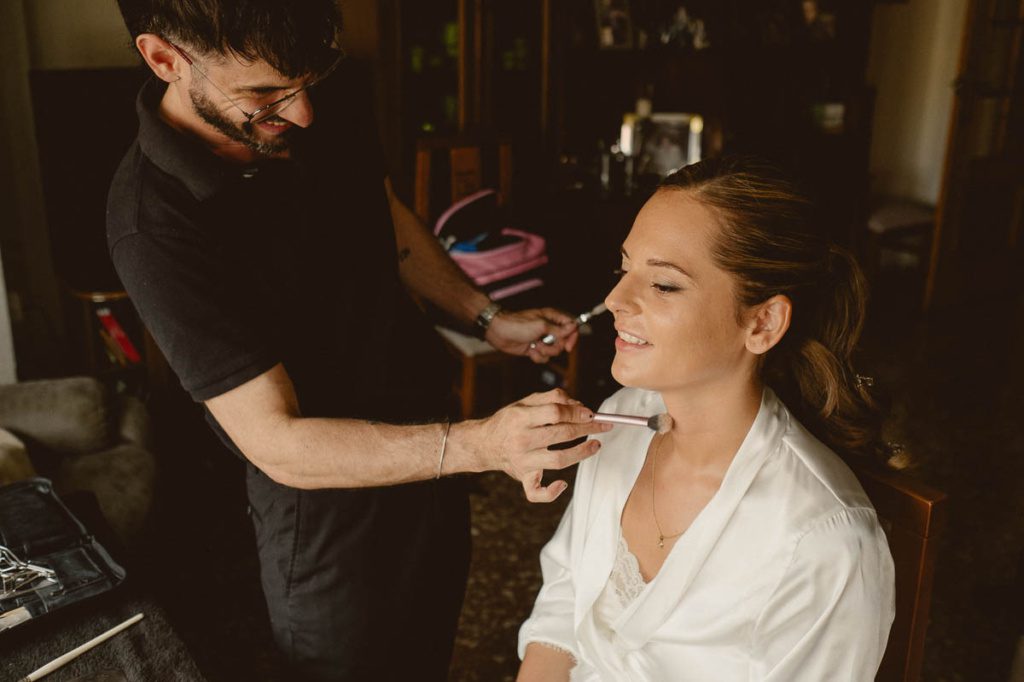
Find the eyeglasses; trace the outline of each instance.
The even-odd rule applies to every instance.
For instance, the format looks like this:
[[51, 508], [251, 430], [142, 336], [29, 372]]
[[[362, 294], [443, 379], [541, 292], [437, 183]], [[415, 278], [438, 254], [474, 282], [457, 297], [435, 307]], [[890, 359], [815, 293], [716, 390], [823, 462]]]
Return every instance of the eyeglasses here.
[[260, 123], [280, 113], [293, 103], [299, 94], [321, 82], [331, 74], [345, 58], [345, 51], [337, 49], [337, 56], [328, 68], [314, 80], [279, 99], [249, 112], [243, 108], [205, 73], [184, 50], [172, 43], [168, 42], [171, 48], [175, 50], [189, 65], [215, 88], [224, 98], [242, 113], [250, 124]]

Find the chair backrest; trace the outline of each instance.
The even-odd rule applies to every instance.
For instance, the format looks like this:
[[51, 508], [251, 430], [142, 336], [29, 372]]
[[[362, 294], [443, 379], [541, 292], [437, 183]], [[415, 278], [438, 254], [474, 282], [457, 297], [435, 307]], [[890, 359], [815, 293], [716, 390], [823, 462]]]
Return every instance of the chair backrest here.
[[[495, 181], [500, 206], [510, 199], [512, 180], [512, 159], [510, 142], [503, 140], [497, 140], [481, 135], [466, 135], [453, 137], [432, 137], [418, 140], [416, 152], [414, 196], [414, 211], [429, 227], [440, 211], [449, 205], [483, 188], [486, 176], [484, 163], [492, 156], [496, 156], [497, 174]], [[443, 154], [449, 168], [449, 192], [444, 196], [445, 204], [435, 200], [437, 182], [435, 167], [445, 165], [437, 160]]]
[[945, 526], [947, 495], [900, 472], [861, 468], [855, 471], [877, 512], [886, 534], [895, 565], [896, 611], [885, 654], [875, 682], [918, 682], [921, 672], [930, 605], [932, 585], [938, 547], [938, 538]]

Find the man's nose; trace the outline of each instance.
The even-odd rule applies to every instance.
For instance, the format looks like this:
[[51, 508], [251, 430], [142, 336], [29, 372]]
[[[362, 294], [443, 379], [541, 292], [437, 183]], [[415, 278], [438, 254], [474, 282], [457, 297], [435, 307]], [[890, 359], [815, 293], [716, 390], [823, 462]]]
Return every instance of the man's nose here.
[[307, 93], [304, 91], [297, 94], [294, 101], [286, 108], [278, 114], [279, 117], [301, 128], [305, 128], [312, 124], [314, 117], [313, 105]]

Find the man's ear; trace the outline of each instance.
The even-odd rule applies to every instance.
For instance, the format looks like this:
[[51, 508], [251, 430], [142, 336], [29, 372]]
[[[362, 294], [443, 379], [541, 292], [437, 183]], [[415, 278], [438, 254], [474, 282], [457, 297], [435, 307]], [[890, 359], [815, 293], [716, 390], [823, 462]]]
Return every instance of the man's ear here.
[[181, 55], [165, 40], [154, 34], [144, 33], [136, 37], [135, 44], [142, 57], [157, 77], [166, 82], [172, 82], [182, 79], [183, 71], [189, 66]]
[[790, 326], [792, 311], [792, 304], [789, 298], [783, 295], [775, 295], [751, 309], [751, 314], [745, 346], [751, 353], [762, 355], [776, 345], [783, 337]]

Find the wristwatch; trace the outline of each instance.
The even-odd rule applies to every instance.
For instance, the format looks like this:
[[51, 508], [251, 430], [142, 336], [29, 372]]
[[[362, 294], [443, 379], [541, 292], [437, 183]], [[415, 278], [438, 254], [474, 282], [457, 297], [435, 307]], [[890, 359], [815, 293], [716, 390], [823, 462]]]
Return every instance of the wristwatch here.
[[491, 302], [477, 314], [475, 322], [479, 329], [481, 334], [485, 333], [494, 319], [503, 309], [501, 305], [495, 302]]

